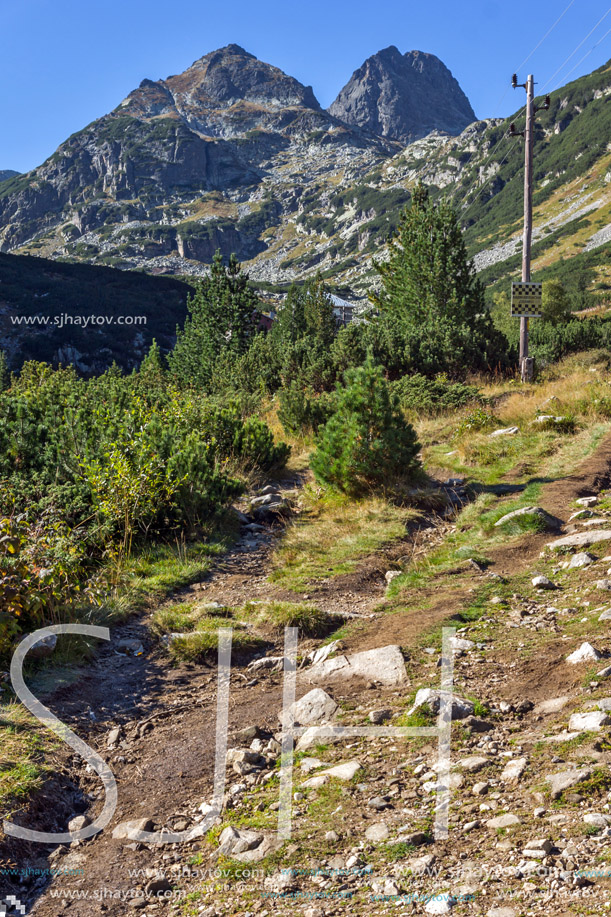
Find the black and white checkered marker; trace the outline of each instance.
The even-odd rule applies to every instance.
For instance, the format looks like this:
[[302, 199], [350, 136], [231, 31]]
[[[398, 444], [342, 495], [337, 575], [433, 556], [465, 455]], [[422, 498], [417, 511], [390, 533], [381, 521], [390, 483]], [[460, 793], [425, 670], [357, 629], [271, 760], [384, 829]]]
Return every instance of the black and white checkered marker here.
[[26, 907], [22, 904], [18, 898], [12, 895], [8, 895], [2, 900], [0, 900], [0, 917], [6, 917], [7, 913], [7, 907], [22, 915], [26, 915]]
[[513, 281], [511, 289], [511, 315], [536, 317], [540, 316], [542, 303], [542, 283], [532, 282], [519, 282]]

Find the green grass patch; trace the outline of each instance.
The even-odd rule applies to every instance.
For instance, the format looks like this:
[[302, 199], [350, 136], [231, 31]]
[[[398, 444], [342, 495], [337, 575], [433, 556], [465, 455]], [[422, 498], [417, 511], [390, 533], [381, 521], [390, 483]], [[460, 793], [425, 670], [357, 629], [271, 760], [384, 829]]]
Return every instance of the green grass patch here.
[[239, 654], [246, 654], [253, 653], [264, 648], [266, 644], [264, 640], [246, 630], [242, 630], [232, 619], [215, 618], [201, 623], [194, 632], [178, 635], [171, 639], [169, 645], [169, 652], [176, 661], [199, 662], [208, 661], [216, 657], [218, 646], [218, 627], [232, 627], [232, 652]]
[[212, 535], [209, 539], [191, 543], [159, 544], [147, 548], [126, 561], [118, 574], [117, 601], [136, 610], [146, 606], [151, 599], [163, 598], [180, 589], [200, 581], [208, 574], [216, 558], [224, 554], [235, 540], [236, 532], [234, 528]]
[[381, 497], [369, 497], [359, 500], [352, 500], [345, 495], [306, 487], [303, 497], [304, 509], [287, 531], [275, 553], [273, 570], [270, 580], [296, 592], [306, 592], [317, 582], [355, 571], [360, 560], [379, 550], [382, 546], [405, 536], [407, 523], [419, 516], [416, 510], [391, 504]]
[[268, 627], [278, 634], [284, 633], [284, 627], [298, 627], [302, 635], [308, 637], [321, 637], [327, 635], [343, 623], [343, 619], [337, 615], [331, 615], [311, 603], [299, 603], [276, 601], [269, 602], [250, 602], [245, 605], [243, 611], [246, 616], [254, 618], [257, 623]]
[[31, 793], [40, 788], [49, 769], [48, 755], [59, 742], [46, 730], [40, 730], [40, 725], [25, 709], [21, 704], [9, 703], [0, 706], [0, 741], [2, 750], [0, 754], [0, 817], [7, 817], [17, 807], [25, 802]]

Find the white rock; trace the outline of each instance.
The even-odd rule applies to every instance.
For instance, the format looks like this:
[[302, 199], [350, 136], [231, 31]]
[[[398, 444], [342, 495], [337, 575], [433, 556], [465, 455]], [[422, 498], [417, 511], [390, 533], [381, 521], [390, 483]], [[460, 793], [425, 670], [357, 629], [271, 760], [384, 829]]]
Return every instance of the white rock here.
[[385, 573], [385, 581], [389, 584], [396, 578], [401, 575], [401, 571], [394, 570], [390, 570]]
[[552, 799], [557, 799], [564, 791], [577, 785], [590, 777], [592, 772], [590, 768], [585, 767], [580, 769], [575, 768], [554, 774], [546, 776], [546, 780], [550, 786]]
[[71, 819], [68, 824], [68, 832], [76, 832], [81, 830], [87, 827], [92, 823], [88, 816], [84, 815], [78, 815]]
[[460, 638], [455, 636], [450, 638], [450, 643], [453, 649], [457, 651], [469, 651], [475, 646], [474, 642], [468, 639]]
[[526, 768], [529, 760], [525, 757], [521, 757], [516, 759], [509, 761], [502, 772], [500, 779], [504, 782], [510, 782], [519, 780]]
[[361, 764], [356, 760], [352, 760], [332, 767], [321, 772], [321, 776], [327, 776], [336, 778], [345, 781], [351, 780], [361, 769]]
[[[338, 706], [331, 696], [321, 688], [314, 688], [291, 706], [294, 721], [304, 726], [327, 722], [332, 718], [336, 711]], [[282, 723], [284, 710], [277, 714]]]
[[486, 917], [517, 917], [517, 912], [513, 908], [509, 907], [495, 907], [490, 909], [486, 913]]
[[475, 773], [491, 763], [491, 759], [483, 756], [468, 756], [458, 761], [457, 766], [462, 769], [470, 773]]
[[344, 741], [345, 737], [340, 727], [334, 726], [312, 726], [307, 728], [305, 732], [299, 737], [296, 747], [296, 751], [303, 751], [317, 745], [335, 744]]
[[547, 577], [543, 575], [539, 574], [532, 579], [532, 584], [535, 588], [542, 589], [550, 590], [556, 588], [553, 582]]
[[596, 711], [588, 713], [576, 713], [571, 716], [569, 722], [569, 729], [583, 732], [600, 730], [603, 726], [611, 724], [611, 718], [605, 711]]
[[611, 591], [611, 579], [606, 578], [596, 581], [595, 585], [597, 589], [607, 591]]
[[369, 840], [375, 842], [380, 842], [386, 840], [389, 836], [390, 832], [386, 824], [382, 823], [377, 823], [367, 828], [365, 832], [365, 837]]
[[324, 662], [337, 648], [340, 642], [337, 640], [324, 645], [306, 655], [306, 659], [313, 664]]
[[551, 550], [555, 550], [565, 547], [580, 547], [594, 544], [611, 539], [611, 530], [595, 530], [582, 532], [565, 536], [548, 543], [546, 547]]
[[486, 782], [479, 782], [473, 785], [472, 791], [474, 795], [485, 795], [488, 791], [490, 787], [490, 784]]
[[328, 783], [330, 779], [328, 775], [320, 774], [307, 779], [302, 785], [305, 788], [314, 789], [318, 789]]
[[339, 656], [314, 665], [305, 673], [305, 677], [311, 682], [334, 681], [356, 678], [379, 683], [388, 686], [404, 684], [407, 680], [404, 658], [398, 645], [389, 645], [384, 647], [355, 654], [349, 657]]
[[431, 867], [435, 860], [434, 855], [428, 854], [421, 857], [412, 858], [407, 861], [407, 867], [414, 875], [422, 875]]
[[313, 770], [323, 766], [323, 762], [316, 758], [308, 757], [301, 760], [300, 764], [300, 768], [302, 772], [306, 774]]
[[594, 813], [588, 813], [583, 816], [584, 823], [592, 825], [603, 828], [607, 826], [611, 821], [611, 817], [602, 814]]
[[509, 435], [514, 435], [519, 432], [519, 428], [516, 426], [512, 426], [496, 430], [489, 434], [489, 437], [495, 437]]
[[[415, 698], [414, 704], [410, 711], [410, 714], [420, 707], [426, 705], [430, 708], [432, 713], [436, 714], [439, 710], [441, 697], [448, 697], [448, 692], [443, 692], [437, 689], [423, 688], [418, 691]], [[456, 695], [452, 695], [452, 720], [463, 719], [473, 714], [474, 710], [474, 706], [472, 702], [461, 698]]]
[[539, 702], [535, 707], [533, 713], [536, 715], [543, 714], [547, 714], [559, 712], [566, 706], [570, 699], [568, 696], [562, 696], [557, 698], [553, 698]]
[[140, 819], [125, 821], [118, 824], [112, 831], [112, 838], [120, 840], [128, 840], [137, 839], [139, 833], [151, 831], [154, 825], [149, 818]]
[[572, 664], [580, 664], [586, 662], [598, 661], [602, 658], [600, 652], [593, 647], [590, 643], [584, 642], [579, 649], [575, 651], [566, 658], [566, 661]]
[[450, 914], [455, 904], [455, 899], [448, 893], [440, 893], [429, 900], [424, 908], [425, 914], [436, 915], [445, 915]]
[[512, 827], [521, 823], [521, 819], [515, 814], [507, 813], [490, 819], [486, 821], [486, 827], [491, 830], [495, 830], [499, 828], [505, 828]]
[[[273, 669], [281, 669], [284, 660], [282, 656], [269, 656], [253, 660], [253, 661], [248, 664], [248, 669], [255, 671]], [[186, 634], [178, 636], [187, 636]]]
[[548, 839], [542, 838], [544, 839], [532, 839], [528, 841], [523, 852], [524, 856], [535, 858], [541, 858], [547, 856], [553, 848], [553, 843]]
[[597, 503], [598, 497], [593, 495], [580, 498], [575, 500], [575, 503], [583, 507], [589, 507]]

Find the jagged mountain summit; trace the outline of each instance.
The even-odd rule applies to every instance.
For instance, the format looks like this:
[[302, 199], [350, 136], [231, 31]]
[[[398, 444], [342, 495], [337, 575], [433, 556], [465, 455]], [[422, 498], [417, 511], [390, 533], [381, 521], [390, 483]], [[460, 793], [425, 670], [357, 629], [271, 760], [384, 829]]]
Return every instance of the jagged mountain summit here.
[[[295, 130], [305, 126], [311, 129], [329, 124], [329, 117], [322, 111], [311, 86], [305, 86], [279, 69], [260, 60], [236, 44], [231, 44], [197, 60], [182, 74], [155, 81], [147, 79], [121, 103], [120, 109], [123, 114], [139, 118], [167, 117], [180, 119], [193, 130], [207, 137], [237, 137], [252, 129]], [[302, 124], [304, 118], [309, 121], [307, 125]]]
[[[181, 74], [156, 81], [146, 79], [111, 112], [69, 137], [45, 163], [27, 174], [7, 180], [0, 189], [0, 251], [13, 251], [32, 241], [42, 255], [92, 258], [110, 265], [143, 267], [138, 258], [168, 257], [208, 262], [217, 248], [251, 258], [263, 249], [259, 235], [282, 210], [277, 195], [270, 195], [268, 185], [287, 184], [294, 203], [306, 184], [319, 172], [344, 171], [354, 161], [351, 179], [394, 151], [388, 141], [365, 137], [360, 130], [346, 125], [321, 108], [310, 88], [234, 44], [203, 56]], [[159, 266], [169, 272], [199, 272], [177, 261]], [[309, 155], [322, 144], [326, 147], [325, 155]]]
[[[67, 139], [45, 163], [25, 175], [14, 176], [0, 184], [0, 250], [156, 273], [204, 276], [217, 247], [227, 256], [234, 251], [257, 284], [291, 284], [319, 271], [349, 300], [365, 297], [377, 279], [372, 263], [397, 225], [415, 183], [421, 179], [434, 195], [449, 198], [459, 209], [476, 266], [495, 278], [519, 271], [523, 182], [523, 146], [505, 141], [511, 120], [522, 124], [519, 111], [507, 119], [470, 122], [457, 137], [449, 114], [440, 107], [435, 131], [430, 119], [434, 106], [423, 104], [419, 130], [427, 135], [407, 145], [390, 137], [400, 129], [376, 121], [377, 134], [321, 108], [311, 89], [233, 44], [200, 58], [179, 76], [145, 81], [111, 112]], [[552, 93], [550, 110], [539, 112], [535, 142], [536, 183], [533, 261], [535, 271], [562, 255], [594, 261], [602, 282], [604, 246], [608, 243], [611, 176], [610, 123], [611, 67], [610, 63]], [[436, 59], [429, 55], [402, 55], [395, 48], [374, 57], [390, 59], [401, 73], [407, 57], [428, 68]], [[469, 122], [473, 113], [467, 102], [463, 116]], [[373, 72], [370, 58], [362, 71]]]
[[436, 130], [453, 135], [459, 135], [465, 127], [477, 119], [468, 99], [447, 67], [435, 55], [413, 50], [402, 55], [395, 46], [390, 46], [372, 56], [357, 70], [329, 108], [329, 112], [346, 123], [378, 135], [408, 144]]
[[[249, 261], [267, 253], [272, 234], [282, 227], [279, 243], [257, 273], [262, 281], [292, 280], [295, 271], [286, 268], [285, 253], [299, 247], [305, 260], [310, 243], [295, 218], [309, 203], [309, 196], [348, 184], [359, 184], [365, 174], [402, 150], [404, 136], [425, 136], [433, 129], [454, 130], [474, 113], [444, 64], [428, 54], [411, 61], [418, 92], [403, 71], [409, 58], [390, 48], [376, 56], [386, 75], [377, 88], [376, 119], [363, 119], [347, 102], [345, 114], [338, 100], [329, 112], [322, 109], [311, 88], [233, 43], [198, 59], [182, 73], [157, 80], [145, 79], [114, 110], [68, 138], [47, 161], [27, 174], [10, 177], [0, 187], [0, 252], [20, 251], [164, 273], [203, 274], [217, 248]], [[435, 107], [444, 92], [430, 88], [437, 83], [450, 86], [437, 115], [426, 109], [425, 98]], [[354, 85], [355, 76], [340, 98], [354, 99], [372, 90]], [[401, 95], [406, 86], [412, 94], [408, 99]], [[374, 57], [363, 66], [370, 73]]]

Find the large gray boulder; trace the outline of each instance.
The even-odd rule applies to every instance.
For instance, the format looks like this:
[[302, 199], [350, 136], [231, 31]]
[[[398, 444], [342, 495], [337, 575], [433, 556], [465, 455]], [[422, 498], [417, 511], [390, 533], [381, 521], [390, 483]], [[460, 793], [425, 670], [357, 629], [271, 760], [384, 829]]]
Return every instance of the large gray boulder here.
[[214, 855], [216, 859], [220, 854], [245, 863], [252, 862], [257, 862], [278, 849], [280, 843], [275, 835], [271, 835], [247, 829], [228, 826], [222, 832], [219, 838], [219, 846]]
[[573, 534], [561, 537], [547, 544], [547, 548], [555, 551], [563, 548], [578, 547], [582, 547], [594, 544], [611, 539], [611, 530], [593, 530]]
[[[327, 722], [332, 718], [336, 711], [338, 706], [331, 696], [321, 688], [315, 688], [293, 704], [290, 709], [292, 713], [294, 722], [304, 726], [320, 723]], [[278, 716], [282, 723], [285, 719], [285, 712], [281, 710]]]
[[590, 777], [592, 772], [590, 768], [585, 767], [583, 768], [574, 768], [546, 776], [546, 780], [550, 787], [552, 799], [556, 799], [560, 797], [563, 792], [572, 788]]
[[314, 665], [304, 674], [307, 680], [315, 683], [335, 681], [342, 681], [353, 678], [374, 682], [387, 686], [401, 685], [407, 681], [404, 658], [398, 645], [389, 645], [381, 648], [358, 653], [348, 657], [341, 655]]

